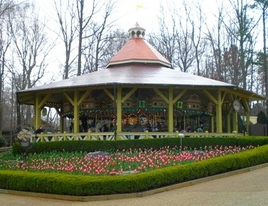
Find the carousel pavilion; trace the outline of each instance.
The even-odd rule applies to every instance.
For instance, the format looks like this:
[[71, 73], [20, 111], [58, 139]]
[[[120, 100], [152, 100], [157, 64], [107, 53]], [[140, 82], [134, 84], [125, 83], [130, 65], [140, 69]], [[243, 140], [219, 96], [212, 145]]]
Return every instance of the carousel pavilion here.
[[[126, 132], [132, 133], [148, 131], [172, 133], [176, 131], [197, 132], [207, 131], [214, 133], [231, 133], [238, 130], [238, 120], [239, 112], [243, 110], [247, 125], [249, 126], [250, 102], [265, 99], [261, 96], [237, 87], [235, 85], [187, 73], [172, 69], [169, 61], [165, 58], [151, 45], [144, 39], [145, 30], [137, 24], [129, 30], [130, 39], [110, 61], [105, 69], [73, 78], [51, 83], [17, 92], [17, 100], [20, 105], [34, 105], [34, 127], [41, 125], [41, 118], [43, 109], [49, 107], [55, 108], [60, 118], [60, 133], [67, 132], [77, 134], [83, 132], [107, 132], [116, 131], [114, 135]], [[70, 128], [66, 122], [72, 120], [73, 124]], [[105, 126], [105, 130], [101, 129]]]

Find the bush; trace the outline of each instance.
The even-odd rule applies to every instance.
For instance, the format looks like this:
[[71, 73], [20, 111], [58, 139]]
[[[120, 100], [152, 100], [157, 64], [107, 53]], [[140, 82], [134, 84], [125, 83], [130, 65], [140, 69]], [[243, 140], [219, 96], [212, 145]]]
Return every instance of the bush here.
[[105, 195], [114, 194], [140, 192], [165, 186], [205, 177], [222, 173], [261, 164], [268, 162], [268, 145], [267, 145], [233, 155], [222, 156], [184, 165], [179, 165], [141, 173], [119, 176], [93, 176], [75, 175], [52, 173], [42, 173], [22, 171], [16, 171], [0, 170], [0, 187], [3, 189], [7, 189], [23, 191], [38, 192], [56, 194], [80, 196]]
[[[112, 151], [132, 149], [159, 149], [165, 147], [180, 147], [181, 143], [180, 138], [163, 138], [161, 139], [151, 139], [129, 140], [105, 141], [90, 140], [86, 141], [85, 140], [65, 141], [47, 142], [43, 142], [33, 143], [27, 152], [32, 153], [44, 153], [53, 151], [57, 151], [62, 152], [62, 151], [69, 152], [81, 151], [82, 152], [107, 151]], [[198, 149], [202, 147], [209, 146], [215, 146], [219, 145], [224, 146], [246, 146], [250, 145], [257, 146], [268, 144], [268, 137], [241, 137], [237, 138], [231, 137], [216, 137], [214, 138], [182, 138], [182, 147], [187, 147], [190, 149]], [[13, 155], [21, 154], [23, 150], [19, 144], [15, 143], [12, 148]]]
[[4, 147], [7, 146], [7, 142], [5, 138], [2, 136], [0, 136], [0, 147]]

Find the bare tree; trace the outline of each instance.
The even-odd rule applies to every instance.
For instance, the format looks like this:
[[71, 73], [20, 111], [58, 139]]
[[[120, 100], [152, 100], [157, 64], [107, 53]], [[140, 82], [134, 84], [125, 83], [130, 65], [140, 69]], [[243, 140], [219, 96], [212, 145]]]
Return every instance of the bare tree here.
[[119, 30], [113, 31], [111, 31], [110, 34], [105, 35], [103, 39], [100, 39], [99, 44], [97, 38], [92, 37], [88, 39], [87, 40], [88, 43], [84, 50], [83, 56], [84, 55], [85, 60], [83, 73], [88, 73], [96, 71], [96, 69], [100, 68], [104, 68], [112, 57], [118, 52], [127, 41], [128, 39], [128, 34], [118, 29]]
[[219, 7], [217, 16], [218, 22], [215, 33], [210, 29], [208, 27], [207, 38], [209, 40], [212, 50], [213, 58], [209, 61], [216, 66], [211, 67], [213, 74], [211, 77], [227, 82], [232, 83], [245, 89], [247, 89], [249, 81], [253, 78], [254, 72], [252, 72], [253, 68], [254, 49], [256, 40], [256, 35], [254, 34], [254, 30], [256, 27], [256, 23], [253, 18], [250, 17], [248, 10], [248, 4], [244, 4], [244, 0], [238, 0], [234, 1], [230, 0], [229, 3], [232, 9], [227, 12], [226, 7], [224, 9], [223, 4]]
[[226, 70], [224, 69], [223, 62], [223, 52], [225, 49], [225, 44], [223, 23], [222, 21], [224, 17], [223, 10], [224, 10], [223, 5], [219, 5], [218, 7], [217, 14], [215, 14], [215, 18], [217, 19], [215, 27], [211, 27], [206, 23], [205, 22], [207, 29], [206, 38], [210, 49], [209, 50], [210, 53], [207, 52], [206, 63], [206, 68], [203, 74], [204, 76], [215, 79], [223, 81], [228, 82], [227, 77]]
[[266, 96], [266, 114], [268, 114], [268, 64], [267, 60], [268, 56], [267, 56], [266, 33], [266, 21], [268, 5], [268, 0], [255, 0], [253, 6], [252, 4], [251, 8], [256, 9], [256, 8], [261, 10], [262, 27], [263, 45], [263, 49], [262, 53], [259, 53], [258, 58], [259, 56], [259, 61], [257, 61], [262, 63], [258, 65], [261, 65], [262, 67], [262, 73], [260, 70], [260, 74], [263, 73], [264, 73], [263, 78], [262, 77], [265, 87], [265, 92], [263, 92]]
[[75, 57], [71, 58], [73, 44], [76, 38], [77, 34], [77, 30], [75, 20], [75, 5], [73, 1], [71, 0], [65, 1], [59, 0], [61, 1], [54, 1], [54, 6], [56, 10], [57, 16], [58, 21], [60, 26], [60, 36], [64, 44], [65, 52], [65, 59], [63, 75], [63, 79], [68, 79], [71, 72], [72, 72], [71, 67], [71, 66], [75, 59]]
[[182, 72], [187, 72], [190, 67], [193, 66], [193, 63], [195, 59], [194, 47], [192, 39], [192, 32], [194, 31], [190, 31], [188, 26], [190, 26], [191, 27], [188, 20], [186, 20], [186, 25], [183, 26], [183, 24], [180, 20], [179, 24], [179, 28], [176, 33], [177, 53], [178, 58], [177, 63]]
[[[197, 7], [196, 5], [197, 12], [188, 12], [187, 15], [190, 20], [192, 28], [191, 31], [191, 36], [192, 44], [194, 49], [195, 59], [197, 71], [197, 75], [200, 75], [201, 67], [201, 63], [202, 57], [205, 52], [206, 47], [206, 43], [202, 36], [203, 30], [202, 28], [203, 26], [204, 19], [202, 9], [200, 3]], [[193, 14], [193, 13], [198, 15], [195, 19], [195, 17]], [[185, 9], [186, 11], [187, 5], [185, 5]]]
[[109, 34], [107, 34], [105, 38], [105, 42], [106, 42], [104, 49], [102, 50], [101, 63], [100, 67], [101, 67], [105, 66], [116, 53], [124, 46], [129, 38], [129, 34], [127, 32], [120, 30], [122, 29], [118, 29], [114, 31], [109, 32], [111, 33]]
[[[167, 23], [169, 18], [164, 15], [158, 17], [159, 27], [159, 33], [149, 35], [149, 40], [148, 40], [165, 58], [171, 62], [173, 68], [177, 67], [176, 57], [175, 59], [176, 51], [176, 32], [175, 13], [170, 12], [172, 20], [170, 28]], [[160, 8], [160, 12], [161, 14], [165, 13], [165, 9], [161, 4]]]
[[[96, 12], [98, 3], [94, 0], [91, 3], [91, 9], [89, 13], [90, 14], [85, 17], [84, 16], [84, 0], [77, 0], [76, 5], [77, 9], [78, 25], [78, 61], [77, 76], [81, 75], [81, 70], [82, 52], [82, 48], [83, 34], [85, 30], [89, 25]], [[93, 25], [93, 33], [88, 34], [87, 38], [91, 36], [95, 33], [95, 28]]]
[[7, 13], [8, 13], [13, 10], [13, 9], [17, 4], [12, 0], [0, 0], [0, 19], [4, 19], [3, 18], [6, 14]]
[[[25, 4], [27, 5], [20, 5], [16, 10], [16, 16], [9, 16], [9, 32], [11, 36], [11, 40], [13, 49], [11, 52], [11, 56], [13, 56], [13, 61], [10, 60], [8, 67], [13, 80], [17, 91], [33, 87], [43, 78], [46, 67], [47, 67], [46, 58], [48, 54], [53, 47], [53, 43], [48, 43], [48, 42], [44, 28], [44, 24], [40, 22], [38, 18], [34, 12], [34, 7], [31, 5]], [[30, 107], [24, 115], [26, 121], [30, 121], [32, 115]]]
[[6, 59], [6, 55], [8, 48], [10, 44], [10, 39], [8, 35], [9, 34], [3, 33], [6, 31], [4, 27], [5, 27], [5, 24], [7, 15], [12, 13], [13, 12], [13, 8], [17, 5], [10, 0], [0, 0], [0, 136], [2, 135], [3, 129], [3, 102], [2, 95], [3, 97], [4, 79], [5, 63]]
[[226, 76], [230, 77], [229, 82], [238, 86], [242, 80], [241, 78], [242, 78], [241, 70], [239, 69], [241, 60], [239, 50], [237, 46], [233, 44], [232, 43], [228, 49], [226, 48], [223, 53], [223, 61], [225, 73]]
[[253, 31], [256, 26], [254, 19], [249, 17], [248, 11], [249, 5], [242, 0], [230, 0], [230, 4], [232, 7], [234, 12], [234, 16], [229, 17], [230, 22], [223, 21], [225, 25], [226, 30], [227, 30], [230, 42], [230, 45], [237, 45], [239, 53], [239, 64], [237, 69], [241, 71], [241, 79], [237, 78], [236, 82], [241, 82], [240, 86], [245, 89], [247, 89], [247, 77], [249, 74], [250, 65], [252, 64], [253, 60], [253, 51], [254, 43], [255, 39]]
[[[63, 1], [54, 1], [54, 5], [56, 9], [58, 21], [60, 25], [61, 38], [64, 42], [66, 59], [64, 69], [64, 78], [69, 78], [70, 73], [73, 71], [71, 68], [77, 67], [77, 76], [81, 75], [83, 70], [82, 65], [89, 65], [87, 59], [83, 62], [82, 57], [88, 58], [86, 51], [90, 49], [95, 49], [90, 51], [89, 56], [93, 55], [95, 60], [94, 63], [89, 71], [97, 71], [99, 64], [98, 65], [100, 48], [103, 36], [108, 28], [108, 19], [113, 9], [113, 5], [112, 1], [98, 1], [94, 0], [89, 2], [82, 0], [77, 0], [76, 2], [69, 0], [67, 2]], [[78, 47], [72, 47], [76, 42]], [[73, 52], [77, 48], [77, 53]], [[91, 53], [94, 52], [94, 55]]]
[[[174, 6], [176, 4], [172, 4], [168, 9], [167, 13], [162, 5], [160, 8], [160, 13], [165, 15], [158, 16], [158, 20], [160, 29], [159, 28], [159, 33], [153, 34], [150, 35], [149, 42], [157, 48], [157, 50], [171, 62], [173, 68], [178, 67], [183, 71], [187, 72], [189, 68], [193, 65], [194, 59], [195, 61], [193, 43], [191, 39], [191, 32], [189, 28], [191, 28], [190, 20], [188, 18], [184, 19], [179, 14], [182, 12], [178, 12], [179, 8]], [[171, 23], [168, 23], [170, 19]]]
[[93, 72], [98, 70], [101, 67], [105, 65], [101, 64], [103, 58], [108, 58], [103, 55], [105, 53], [105, 49], [109, 46], [110, 42], [110, 41], [109, 37], [107, 33], [109, 32], [112, 27], [112, 23], [108, 23], [108, 19], [111, 14], [113, 10], [113, 3], [109, 2], [105, 5], [105, 7], [104, 12], [102, 16], [102, 18], [100, 22], [95, 21], [91, 23], [91, 27], [89, 27], [84, 31], [85, 35], [84, 34], [85, 43], [81, 50], [85, 58], [85, 62], [84, 66], [83, 73]]

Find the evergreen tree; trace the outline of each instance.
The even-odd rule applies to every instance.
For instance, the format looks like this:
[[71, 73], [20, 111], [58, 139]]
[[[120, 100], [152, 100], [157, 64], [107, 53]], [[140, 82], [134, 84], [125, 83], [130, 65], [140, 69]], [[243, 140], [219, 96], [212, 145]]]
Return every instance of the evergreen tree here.
[[262, 111], [258, 113], [260, 114], [257, 115], [257, 122], [261, 124], [268, 124], [268, 119], [266, 115], [266, 114]]

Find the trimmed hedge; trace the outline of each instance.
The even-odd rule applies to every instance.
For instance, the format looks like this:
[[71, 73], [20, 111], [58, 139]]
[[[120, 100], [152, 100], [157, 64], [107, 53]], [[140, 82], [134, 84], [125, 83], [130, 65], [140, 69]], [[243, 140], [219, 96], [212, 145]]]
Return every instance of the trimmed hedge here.
[[[80, 196], [105, 195], [114, 194], [140, 192], [165, 186], [205, 177], [239, 169], [261, 164], [268, 162], [268, 138], [264, 137], [244, 137], [242, 138], [183, 138], [182, 143], [189, 148], [196, 149], [206, 146], [214, 146], [219, 145], [226, 146], [235, 145], [242, 146], [254, 145], [252, 146], [264, 145], [257, 148], [236, 154], [213, 158], [190, 164], [174, 166], [136, 174], [112, 176], [96, 176], [74, 175], [51, 173], [45, 173], [17, 171], [0, 170], [0, 188], [13, 190], [45, 193]], [[29, 151], [30, 152], [67, 151], [74, 151], [119, 150], [131, 148], [133, 149], [138, 148], [152, 148], [157, 149], [166, 146], [172, 147], [176, 146], [180, 146], [180, 139], [176, 138], [168, 138], [164, 139], [109, 141], [68, 141], [60, 142], [38, 143], [33, 144]], [[13, 154], [20, 153], [23, 149], [17, 144], [13, 144]]]
[[[91, 152], [96, 151], [114, 151], [128, 149], [148, 149], [152, 148], [155, 149], [159, 149], [166, 146], [173, 147], [180, 147], [181, 142], [180, 138], [164, 138], [160, 139], [152, 139], [130, 140], [104, 141], [84, 141], [80, 140], [51, 142], [43, 142], [33, 143], [31, 147], [26, 152], [33, 153], [44, 153], [52, 151], [58, 151], [60, 152], [67, 151], [65, 152], [83, 151]], [[215, 146], [217, 145], [228, 146], [232, 145], [243, 146], [241, 147], [251, 145], [256, 146], [268, 144], [268, 138], [264, 137], [245, 137], [233, 138], [224, 137], [222, 138], [182, 138], [182, 147], [187, 147], [191, 149], [198, 148], [206, 146]], [[13, 154], [20, 154], [24, 151], [19, 144], [20, 143], [15, 143], [12, 147]]]
[[95, 176], [74, 175], [51, 173], [23, 172], [24, 171], [10, 171], [4, 170], [0, 171], [0, 186], [3, 189], [47, 193], [56, 194], [80, 196], [105, 195], [114, 194], [140, 192], [169, 185], [205, 177], [222, 173], [261, 164], [268, 162], [268, 144], [254, 149], [246, 151], [236, 154], [213, 158], [194, 163], [169, 167], [142, 173], [120, 176]]

